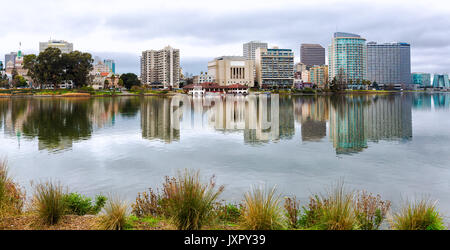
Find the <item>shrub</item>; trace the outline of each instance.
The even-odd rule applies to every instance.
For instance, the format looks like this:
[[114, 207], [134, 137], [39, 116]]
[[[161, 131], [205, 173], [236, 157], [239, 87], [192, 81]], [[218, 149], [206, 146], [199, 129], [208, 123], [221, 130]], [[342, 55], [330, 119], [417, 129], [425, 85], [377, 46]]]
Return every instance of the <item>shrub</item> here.
[[359, 225], [359, 229], [366, 230], [378, 230], [386, 217], [386, 215], [389, 210], [391, 205], [391, 201], [383, 201], [380, 196], [381, 195], [374, 196], [363, 191], [357, 194], [354, 204], [355, 215]]
[[163, 214], [163, 209], [162, 211], [160, 202], [161, 198], [162, 197], [151, 189], [149, 189], [149, 192], [138, 193], [135, 204], [132, 205], [132, 214], [133, 214], [138, 217], [157, 216]]
[[107, 199], [105, 196], [101, 195], [97, 195], [95, 200], [95, 204], [93, 206], [92, 201], [92, 199], [90, 198], [77, 193], [69, 193], [71, 194], [66, 194], [63, 199], [67, 207], [67, 212], [70, 214], [74, 214], [82, 216], [88, 214], [98, 214], [105, 204]]
[[396, 230], [444, 230], [447, 228], [444, 226], [443, 217], [439, 213], [436, 207], [436, 203], [432, 202], [428, 199], [424, 199], [411, 203], [407, 202], [400, 210], [400, 211], [394, 214], [391, 220], [391, 227]]
[[291, 198], [287, 197], [286, 199], [285, 197], [285, 205], [284, 205], [290, 228], [296, 229], [298, 225], [299, 205], [299, 201], [294, 197], [295, 198]]
[[217, 218], [221, 221], [225, 222], [229, 222], [236, 223], [238, 222], [241, 215], [241, 208], [236, 205], [232, 204], [226, 204], [218, 203], [216, 209]]
[[90, 86], [85, 86], [81, 87], [82, 92], [83, 91], [86, 91], [90, 93], [95, 92], [94, 88]]
[[255, 188], [251, 191], [245, 194], [244, 204], [241, 219], [241, 224], [244, 229], [251, 230], [279, 230], [285, 228], [285, 219], [283, 215], [282, 209], [280, 207], [280, 197], [275, 195], [276, 191], [275, 187], [270, 190], [266, 191], [261, 188]]
[[164, 192], [162, 202], [162, 206], [166, 209], [172, 221], [179, 230], [199, 230], [213, 215], [213, 206], [217, 198], [223, 191], [224, 187], [220, 186], [216, 191], [214, 176], [210, 179], [209, 183], [201, 183], [199, 171], [193, 171], [185, 170], [183, 173], [179, 171], [177, 178], [168, 179], [167, 177], [163, 187]]
[[2, 160], [0, 163], [0, 217], [9, 214], [21, 214], [23, 207], [25, 198], [25, 194], [22, 190], [18, 184], [14, 183], [8, 175], [8, 169], [6, 160]]
[[34, 210], [37, 212], [38, 216], [44, 223], [52, 225], [57, 223], [66, 211], [66, 208], [63, 197], [64, 199], [65, 194], [63, 186], [59, 183], [54, 182], [50, 182], [40, 183], [35, 186], [35, 191], [33, 203]]
[[325, 202], [326, 203], [327, 201], [322, 201], [320, 197], [317, 195], [313, 196], [315, 197], [310, 197], [310, 201], [308, 205], [309, 206], [304, 206], [303, 205], [302, 210], [298, 223], [298, 225], [303, 228], [310, 228], [312, 229], [320, 224], [320, 221], [322, 218], [324, 203]]
[[127, 225], [128, 205], [118, 197], [109, 198], [104, 208], [104, 214], [101, 218], [100, 225], [103, 230], [121, 230], [126, 229]]

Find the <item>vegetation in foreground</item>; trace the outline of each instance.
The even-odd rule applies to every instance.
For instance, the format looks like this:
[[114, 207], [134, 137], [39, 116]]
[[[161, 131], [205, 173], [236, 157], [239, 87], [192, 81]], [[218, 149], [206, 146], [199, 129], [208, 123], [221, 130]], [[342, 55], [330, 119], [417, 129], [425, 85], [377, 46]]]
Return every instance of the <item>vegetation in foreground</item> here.
[[278, 230], [286, 228], [286, 221], [281, 206], [281, 201], [280, 196], [276, 194], [276, 187], [266, 191], [263, 187], [258, 187], [245, 194], [244, 205], [242, 210], [241, 223], [242, 229], [251, 230]]
[[443, 217], [439, 213], [436, 207], [436, 203], [426, 198], [412, 202], [406, 202], [397, 213], [394, 214], [390, 221], [392, 228], [398, 230], [444, 230], [447, 228], [444, 226]]
[[77, 193], [68, 193], [62, 184], [52, 181], [42, 182], [34, 185], [35, 191], [30, 206], [25, 208], [26, 200], [21, 188], [8, 177], [6, 160], [0, 163], [0, 229], [28, 229], [101, 230], [221, 230], [349, 230], [378, 230], [382, 228], [398, 230], [446, 230], [443, 217], [438, 211], [435, 203], [428, 199], [422, 199], [405, 204], [399, 209], [391, 214], [391, 203], [365, 191], [350, 191], [345, 188], [343, 182], [339, 182], [325, 193], [312, 195], [308, 204], [301, 206], [299, 201], [294, 197], [285, 197], [283, 207], [282, 200], [274, 188], [269, 189], [255, 188], [244, 194], [242, 204], [229, 204], [217, 200], [224, 190], [223, 186], [217, 187], [213, 176], [209, 181], [203, 181], [198, 171], [184, 170], [175, 177], [166, 177], [161, 189], [151, 189], [147, 192], [139, 193], [134, 204], [130, 205], [116, 196], [108, 198], [99, 194], [95, 200]]

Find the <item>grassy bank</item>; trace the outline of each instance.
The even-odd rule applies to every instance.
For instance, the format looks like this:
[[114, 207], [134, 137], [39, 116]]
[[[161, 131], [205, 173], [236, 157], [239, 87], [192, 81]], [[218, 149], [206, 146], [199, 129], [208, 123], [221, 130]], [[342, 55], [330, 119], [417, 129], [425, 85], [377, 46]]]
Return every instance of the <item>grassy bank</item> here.
[[382, 229], [405, 230], [446, 230], [443, 217], [439, 212], [435, 202], [427, 198], [404, 202], [394, 212], [390, 201], [383, 200], [380, 196], [363, 191], [348, 190], [342, 181], [337, 183], [324, 192], [311, 195], [309, 202], [302, 204], [294, 197], [285, 197], [280, 195], [275, 188], [261, 187], [254, 187], [242, 196], [242, 202], [238, 204], [227, 203], [219, 198], [226, 187], [217, 185], [214, 177], [205, 180], [198, 171], [185, 170], [172, 177], [166, 177], [161, 186], [138, 194], [135, 201], [131, 205], [118, 196], [112, 195], [108, 196], [98, 195], [93, 199], [71, 191], [56, 180], [33, 184], [34, 191], [31, 199], [26, 200], [24, 191], [8, 175], [7, 163], [3, 160], [0, 164], [0, 229], [5, 230], [377, 230]]

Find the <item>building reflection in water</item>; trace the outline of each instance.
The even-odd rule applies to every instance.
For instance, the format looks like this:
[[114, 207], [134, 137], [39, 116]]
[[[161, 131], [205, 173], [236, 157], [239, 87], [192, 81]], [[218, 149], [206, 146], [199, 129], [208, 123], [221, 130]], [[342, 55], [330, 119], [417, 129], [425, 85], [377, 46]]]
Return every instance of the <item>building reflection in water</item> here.
[[140, 118], [142, 138], [150, 140], [158, 140], [168, 143], [180, 141], [180, 130], [212, 130], [224, 133], [240, 133], [246, 144], [258, 144], [293, 139], [296, 132], [295, 123], [300, 124], [302, 141], [307, 142], [323, 141], [327, 136], [327, 126], [329, 139], [338, 154], [359, 152], [368, 147], [368, 143], [383, 140], [410, 140], [412, 136], [411, 107], [429, 107], [432, 100], [435, 108], [449, 106], [449, 94], [425, 95], [378, 95], [305, 96], [297, 97], [259, 94], [246, 96], [224, 96], [193, 97], [185, 95], [178, 95], [171, 98], [157, 97], [101, 98], [42, 98], [0, 99], [0, 126], [7, 137], [17, 138], [19, 147], [21, 138], [37, 139], [39, 150], [57, 151], [71, 148], [74, 142], [89, 139], [93, 133], [106, 127], [114, 127], [119, 113], [122, 119], [132, 119], [137, 121], [136, 115], [140, 114]]
[[141, 121], [142, 137], [146, 139], [153, 140], [160, 140], [168, 143], [180, 140], [180, 135], [179, 124], [180, 118], [178, 114], [178, 108], [176, 113], [174, 113], [176, 107], [174, 99], [159, 97], [153, 98], [141, 98]]
[[232, 133], [236, 132], [244, 134], [244, 141], [249, 144], [273, 141], [279, 141], [280, 139], [292, 139], [295, 134], [295, 125], [293, 113], [293, 103], [290, 98], [280, 102], [279, 95], [225, 96], [192, 97], [184, 95], [180, 95], [171, 98], [145, 99], [142, 104], [141, 109], [141, 122], [143, 133], [143, 137], [149, 139], [160, 139], [166, 142], [178, 141], [180, 137], [180, 129], [196, 129], [201, 130], [210, 128], [225, 133]]
[[432, 95], [430, 94], [415, 93], [413, 99], [413, 107], [414, 109], [425, 110], [431, 110], [432, 106]]
[[450, 94], [444, 93], [441, 93], [437, 94], [433, 94], [434, 108], [437, 109], [449, 109], [450, 107]]
[[301, 98], [298, 98], [294, 101], [296, 121], [301, 124], [301, 131], [302, 141], [319, 141], [326, 137], [326, 132], [327, 122], [329, 119], [329, 98], [322, 96], [305, 96]]
[[337, 153], [356, 153], [361, 151], [366, 148], [368, 141], [377, 142], [381, 140], [411, 140], [412, 136], [412, 122], [411, 107], [412, 102], [410, 94], [400, 96], [358, 96], [354, 97], [346, 96], [335, 96], [331, 98], [330, 113], [330, 138]]
[[[74, 142], [89, 139], [95, 129], [100, 129], [108, 125], [114, 126], [116, 116], [124, 106], [127, 107], [127, 115], [132, 116], [137, 114], [139, 103], [131, 98], [126, 99], [104, 98], [99, 99], [83, 98], [14, 98], [10, 99], [0, 99], [0, 125], [3, 129], [4, 133], [10, 137], [16, 137], [19, 148], [21, 139], [38, 139], [38, 150], [47, 150], [50, 152], [57, 152], [63, 150], [71, 149]], [[138, 107], [132, 108], [133, 105]]]

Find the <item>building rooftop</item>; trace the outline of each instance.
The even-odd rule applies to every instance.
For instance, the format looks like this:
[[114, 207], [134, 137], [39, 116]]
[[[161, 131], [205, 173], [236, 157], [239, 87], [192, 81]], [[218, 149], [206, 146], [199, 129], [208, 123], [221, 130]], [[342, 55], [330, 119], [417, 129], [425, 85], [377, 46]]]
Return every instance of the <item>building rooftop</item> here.
[[341, 37], [348, 37], [361, 38], [361, 36], [356, 34], [349, 33], [343, 32], [335, 32], [334, 34], [334, 38]]
[[223, 56], [215, 58], [215, 60], [248, 60], [245, 57], [241, 56]]

